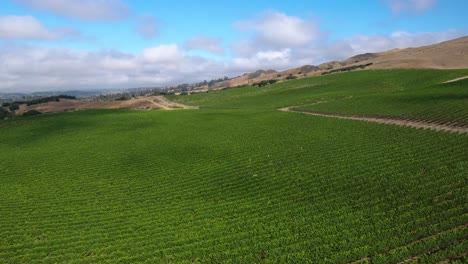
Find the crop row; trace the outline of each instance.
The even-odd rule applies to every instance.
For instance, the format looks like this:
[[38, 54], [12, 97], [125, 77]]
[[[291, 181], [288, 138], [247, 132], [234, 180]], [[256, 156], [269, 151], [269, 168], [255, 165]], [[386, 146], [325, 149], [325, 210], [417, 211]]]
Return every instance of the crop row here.
[[[216, 111], [202, 110], [197, 112], [104, 113], [89, 117], [86, 112], [53, 117], [42, 117], [28, 129], [23, 125], [3, 133], [2, 149], [10, 149], [1, 157], [5, 162], [0, 169], [2, 180], [0, 203], [0, 258], [9, 262], [119, 261], [216, 262], [298, 261], [327, 262], [350, 262], [366, 257], [376, 260], [385, 257], [401, 260], [449, 243], [452, 251], [447, 255], [440, 253], [440, 259], [459, 255], [466, 236], [466, 228], [416, 245], [410, 243], [467, 223], [464, 205], [467, 201], [465, 137], [428, 131], [297, 115], [272, 111], [225, 111], [224, 115]], [[58, 131], [38, 138], [37, 132], [53, 126]], [[76, 123], [67, 121], [70, 116], [76, 118]]]

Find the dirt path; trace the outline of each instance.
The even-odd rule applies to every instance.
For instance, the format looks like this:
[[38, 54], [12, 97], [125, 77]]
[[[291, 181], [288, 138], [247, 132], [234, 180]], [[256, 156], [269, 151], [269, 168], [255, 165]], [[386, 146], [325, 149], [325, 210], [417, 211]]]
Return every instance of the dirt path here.
[[163, 96], [153, 96], [155, 97], [150, 97], [152, 98], [151, 101], [157, 105], [158, 105], [163, 109], [167, 110], [182, 109], [198, 109], [198, 107], [185, 105], [171, 101], [166, 98]]
[[147, 100], [147, 102], [148, 102], [156, 107], [156, 108], [165, 109], [166, 109], [167, 111], [168, 107], [158, 104], [152, 100]]
[[463, 76], [465, 77], [460, 77], [455, 79], [449, 80], [445, 82], [442, 83], [449, 83], [454, 82], [465, 79], [468, 79], [468, 76]]
[[463, 127], [446, 125], [420, 121], [406, 120], [387, 118], [367, 117], [355, 116], [351, 116], [335, 114], [328, 114], [312, 112], [293, 110], [293, 108], [297, 106], [292, 106], [278, 109], [278, 110], [282, 111], [300, 113], [310, 115], [320, 116], [325, 117], [330, 117], [342, 119], [365, 121], [384, 124], [389, 124], [417, 128], [421, 128], [434, 130], [439, 131], [448, 131], [453, 132], [468, 133], [468, 127]]

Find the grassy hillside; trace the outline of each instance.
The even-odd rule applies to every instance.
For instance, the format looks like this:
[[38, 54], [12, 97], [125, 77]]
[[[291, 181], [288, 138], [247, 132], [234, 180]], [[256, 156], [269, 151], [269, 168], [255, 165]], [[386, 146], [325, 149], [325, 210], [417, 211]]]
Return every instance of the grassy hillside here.
[[[402, 89], [367, 85], [363, 78], [391, 78], [409, 88], [411, 71], [365, 73], [361, 72], [294, 81], [263, 88], [245, 88], [205, 94], [177, 97], [182, 102], [205, 106], [199, 110], [161, 111], [85, 111], [8, 120], [0, 123], [0, 238], [0, 262], [11, 263], [95, 262], [198, 263], [278, 263], [345, 263], [355, 261], [382, 263], [394, 263], [404, 260], [418, 260], [431, 263], [442, 260], [466, 261], [468, 205], [468, 139], [466, 135], [312, 116], [276, 111], [280, 106], [305, 104], [325, 98], [344, 98], [350, 95], [375, 96]], [[438, 82], [467, 73], [458, 71], [427, 71], [427, 83], [413, 88], [438, 87]], [[457, 91], [463, 96], [462, 86]]]
[[405, 118], [410, 119], [432, 121], [442, 123], [449, 123], [461, 125], [468, 125], [468, 78], [457, 82], [449, 83], [428, 84], [424, 85], [419, 84], [409, 85], [402, 85], [400, 90], [392, 92], [381, 94], [358, 95], [313, 105], [297, 107], [297, 110], [311, 111], [325, 113], [335, 113], [339, 114]]
[[285, 82], [275, 85], [258, 88], [249, 87], [240, 89], [234, 89], [211, 93], [186, 96], [173, 96], [172, 99], [188, 104], [197, 105], [208, 108], [258, 108], [273, 109], [288, 106], [302, 106], [295, 109], [329, 113], [408, 118], [422, 120], [429, 120], [447, 123], [453, 123], [468, 124], [468, 79], [451, 83], [442, 83], [463, 76], [468, 76], [468, 70], [377, 70], [373, 71], [364, 71], [315, 77]]

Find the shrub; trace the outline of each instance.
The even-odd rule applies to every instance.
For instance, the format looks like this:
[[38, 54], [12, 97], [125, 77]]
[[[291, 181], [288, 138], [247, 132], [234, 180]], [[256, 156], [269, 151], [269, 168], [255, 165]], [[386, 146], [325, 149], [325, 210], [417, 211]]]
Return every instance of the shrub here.
[[290, 74], [284, 79], [288, 80], [292, 80], [297, 79], [297, 76], [295, 76], [291, 74]]
[[35, 110], [30, 110], [22, 114], [22, 116], [33, 116], [43, 114], [39, 111]]
[[19, 104], [15, 103], [12, 103], [9, 107], [10, 112], [11, 111], [14, 111], [19, 109]]
[[259, 82], [253, 83], [252, 86], [256, 86], [261, 87], [271, 84], [273, 84], [277, 82], [277, 80], [272, 79], [270, 80], [263, 80]]
[[4, 119], [8, 117], [10, 114], [7, 110], [2, 107], [0, 107], [0, 119]]
[[58, 95], [60, 96], [52, 96], [40, 98], [29, 100], [31, 101], [23, 102], [20, 103], [26, 103], [28, 106], [38, 104], [45, 103], [53, 101], [58, 102], [61, 100], [59, 99], [76, 99], [76, 97], [74, 96], [62, 95]]

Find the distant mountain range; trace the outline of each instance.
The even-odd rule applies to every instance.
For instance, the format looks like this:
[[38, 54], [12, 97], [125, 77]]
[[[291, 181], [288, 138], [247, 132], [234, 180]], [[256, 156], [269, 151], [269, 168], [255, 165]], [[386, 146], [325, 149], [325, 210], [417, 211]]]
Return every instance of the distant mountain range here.
[[10, 99], [15, 100], [32, 97], [46, 97], [50, 96], [67, 95], [79, 97], [89, 97], [96, 96], [104, 92], [104, 90], [86, 91], [74, 90], [76, 91], [46, 91], [42, 92], [22, 93], [4, 93], [0, 92], [0, 99]]
[[140, 91], [155, 90], [161, 88], [153, 87], [144, 87], [140, 88], [117, 89], [119, 90], [113, 89], [91, 90], [83, 90], [61, 91], [46, 91], [42, 92], [22, 93], [4, 93], [0, 92], [0, 99], [17, 100], [25, 98], [36, 97], [45, 97], [62, 95], [66, 95], [78, 97], [95, 97], [101, 95], [105, 95], [123, 93], [135, 93]]

